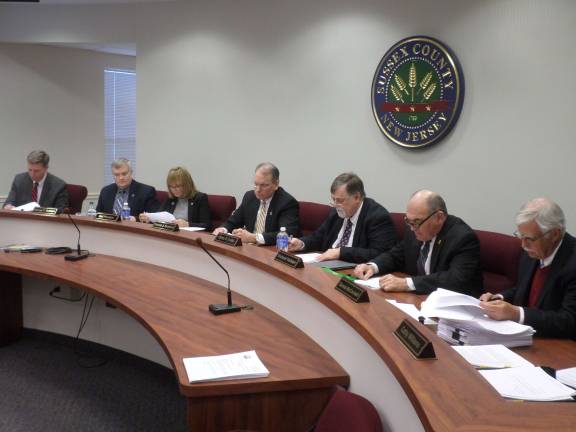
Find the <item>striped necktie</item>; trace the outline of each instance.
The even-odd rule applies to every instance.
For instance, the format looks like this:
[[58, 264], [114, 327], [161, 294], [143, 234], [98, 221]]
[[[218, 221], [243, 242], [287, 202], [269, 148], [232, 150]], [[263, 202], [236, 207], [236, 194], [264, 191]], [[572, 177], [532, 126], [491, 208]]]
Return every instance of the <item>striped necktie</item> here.
[[32, 202], [38, 202], [38, 182], [34, 182], [33, 184], [32, 193]]
[[113, 208], [113, 213], [117, 215], [121, 215], [122, 213], [123, 206], [125, 201], [125, 191], [119, 191], [116, 196], [116, 197]]
[[262, 200], [260, 204], [260, 207], [257, 216], [257, 218], [254, 231], [255, 234], [261, 234], [263, 233], [265, 228], [266, 210], [266, 201]]
[[428, 255], [430, 248], [430, 241], [426, 241], [421, 248], [419, 256], [417, 263], [417, 267], [418, 275], [425, 275], [426, 273], [425, 268], [425, 264], [428, 257]]

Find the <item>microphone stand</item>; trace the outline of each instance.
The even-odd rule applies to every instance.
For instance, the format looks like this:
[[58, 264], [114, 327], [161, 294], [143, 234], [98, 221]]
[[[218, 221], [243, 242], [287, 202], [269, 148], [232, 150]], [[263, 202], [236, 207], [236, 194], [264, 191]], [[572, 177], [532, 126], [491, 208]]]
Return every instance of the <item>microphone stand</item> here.
[[65, 255], [64, 259], [68, 261], [77, 261], [88, 258], [89, 254], [89, 251], [81, 249], [80, 242], [81, 232], [75, 221], [72, 219], [70, 208], [65, 208], [64, 212], [68, 217], [75, 227], [78, 232], [77, 249], [75, 254]]
[[241, 307], [232, 303], [232, 293], [230, 285], [230, 277], [228, 272], [223, 266], [207, 249], [204, 245], [201, 238], [198, 238], [195, 240], [199, 247], [203, 249], [222, 270], [226, 273], [227, 277], [227, 304], [209, 304], [209, 310], [212, 314], [217, 315], [236, 312], [241, 312]]

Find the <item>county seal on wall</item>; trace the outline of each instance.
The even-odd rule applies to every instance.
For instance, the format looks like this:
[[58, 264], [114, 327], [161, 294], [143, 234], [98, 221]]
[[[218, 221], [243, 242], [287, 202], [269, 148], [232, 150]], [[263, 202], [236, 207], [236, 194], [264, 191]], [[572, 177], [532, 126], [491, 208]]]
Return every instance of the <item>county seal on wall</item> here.
[[374, 76], [372, 87], [372, 108], [377, 124], [386, 137], [396, 144], [408, 148], [420, 148], [436, 143], [443, 139], [455, 125], [461, 111], [464, 95], [464, 79], [459, 62], [450, 49], [438, 40], [428, 37], [416, 36], [401, 40], [388, 50], [380, 62]]

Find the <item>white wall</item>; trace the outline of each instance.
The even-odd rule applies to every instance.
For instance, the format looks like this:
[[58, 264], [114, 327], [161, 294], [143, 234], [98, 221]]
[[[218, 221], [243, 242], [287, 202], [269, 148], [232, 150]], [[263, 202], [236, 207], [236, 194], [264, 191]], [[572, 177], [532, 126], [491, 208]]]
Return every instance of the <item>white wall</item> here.
[[[138, 178], [162, 188], [166, 169], [179, 163], [189, 167], [202, 191], [240, 195], [250, 185], [253, 166], [263, 159], [279, 164], [282, 184], [299, 199], [326, 202], [331, 178], [345, 170], [354, 170], [364, 178], [368, 193], [394, 212], [402, 210], [409, 193], [424, 186], [442, 192], [452, 213], [462, 216], [474, 227], [505, 232], [513, 231], [513, 215], [522, 202], [537, 195], [549, 195], [565, 209], [572, 232], [576, 226], [576, 196], [572, 193], [574, 141], [571, 131], [572, 97], [576, 92], [574, 42], [576, 38], [576, 1], [466, 1], [319, 0], [313, 2], [298, 0], [276, 4], [263, 0], [203, 0], [159, 4], [80, 7], [0, 6], [0, 41], [136, 42], [138, 47]], [[466, 80], [466, 96], [460, 121], [447, 140], [425, 151], [410, 151], [392, 146], [378, 130], [370, 109], [370, 85], [376, 66], [387, 49], [400, 39], [417, 33], [437, 37], [454, 49], [462, 64]], [[23, 149], [10, 149], [18, 153], [12, 160], [22, 160]]]

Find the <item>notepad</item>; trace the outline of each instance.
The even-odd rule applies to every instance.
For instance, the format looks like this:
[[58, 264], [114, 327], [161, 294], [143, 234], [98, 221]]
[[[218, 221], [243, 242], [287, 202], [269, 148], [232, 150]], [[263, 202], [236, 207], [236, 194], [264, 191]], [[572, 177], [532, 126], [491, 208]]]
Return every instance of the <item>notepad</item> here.
[[271, 374], [261, 361], [255, 351], [253, 350], [237, 353], [224, 355], [184, 358], [183, 361], [190, 383], [194, 383], [210, 381], [215, 381], [256, 378], [265, 377]]
[[476, 368], [492, 369], [516, 367], [529, 366], [534, 365], [503, 345], [497, 345], [465, 346], [453, 346], [454, 350], [460, 354], [465, 359]]

